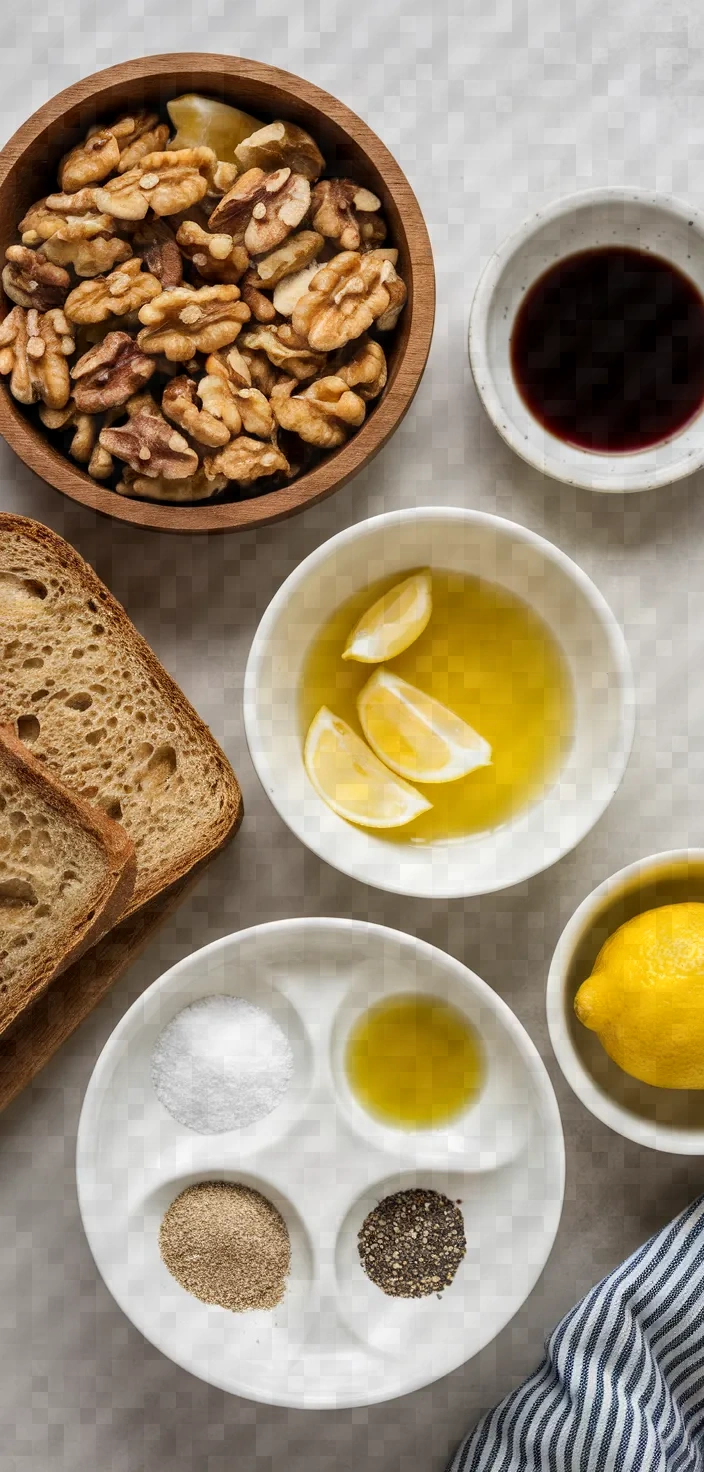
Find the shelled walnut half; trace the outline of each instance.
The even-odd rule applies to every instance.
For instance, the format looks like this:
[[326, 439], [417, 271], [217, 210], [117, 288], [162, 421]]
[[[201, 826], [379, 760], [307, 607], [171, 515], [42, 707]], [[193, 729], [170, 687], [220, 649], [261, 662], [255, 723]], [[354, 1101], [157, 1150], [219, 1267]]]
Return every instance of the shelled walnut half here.
[[287, 474], [290, 467], [285, 455], [278, 447], [241, 434], [215, 456], [207, 457], [204, 463], [206, 475], [212, 478], [221, 475], [241, 485], [248, 485], [258, 480], [280, 472]]
[[267, 253], [282, 243], [302, 221], [310, 205], [311, 193], [308, 179], [286, 167], [267, 174], [260, 168], [252, 168], [240, 177], [215, 208], [209, 219], [209, 228], [213, 231], [227, 231], [238, 245], [242, 242], [251, 256]]
[[271, 404], [278, 423], [282, 428], [296, 433], [306, 443], [328, 450], [339, 447], [347, 439], [350, 429], [359, 427], [365, 419], [365, 403], [340, 377], [330, 376], [318, 380], [293, 397], [292, 390], [296, 385], [291, 380], [276, 386], [272, 394]]
[[98, 210], [119, 220], [136, 221], [144, 219], [150, 208], [157, 217], [167, 216], [185, 210], [202, 199], [208, 190], [208, 175], [212, 173], [216, 160], [212, 150], [205, 147], [183, 150], [154, 152], [143, 156], [136, 167], [111, 179], [93, 191], [95, 206]]
[[20, 403], [28, 405], [41, 401], [50, 409], [63, 409], [68, 402], [70, 393], [68, 358], [73, 352], [75, 343], [64, 313], [57, 308], [41, 314], [35, 309], [26, 310], [16, 305], [0, 325], [0, 375], [10, 375], [10, 389], [13, 396]]
[[143, 390], [157, 368], [154, 359], [141, 352], [136, 341], [126, 332], [109, 332], [101, 342], [83, 355], [70, 371], [74, 384], [74, 399], [78, 408], [87, 413], [97, 413], [124, 405], [136, 393]]
[[180, 224], [176, 233], [176, 241], [182, 252], [191, 262], [204, 282], [223, 284], [236, 284], [247, 269], [250, 257], [244, 246], [235, 244], [232, 236], [224, 232], [211, 234], [195, 221], [187, 220]]
[[241, 301], [239, 288], [234, 284], [196, 288], [181, 287], [163, 293], [139, 309], [139, 319], [143, 326], [138, 336], [138, 343], [144, 352], [164, 355], [171, 362], [187, 362], [197, 352], [210, 353], [235, 341], [250, 316], [249, 308]]
[[70, 288], [71, 280], [67, 270], [49, 261], [43, 251], [31, 249], [20, 244], [6, 248], [6, 264], [2, 273], [2, 286], [8, 298], [16, 304], [29, 308], [33, 307], [42, 312], [62, 306]]
[[274, 326], [259, 325], [256, 329], [246, 331], [242, 340], [244, 348], [263, 352], [275, 367], [301, 381], [312, 378], [324, 368], [326, 361], [325, 354], [313, 351], [308, 345], [305, 338], [296, 334], [291, 325], [287, 323]]
[[380, 215], [381, 203], [377, 195], [347, 179], [327, 179], [319, 182], [313, 191], [311, 199], [312, 226], [324, 236], [336, 242], [342, 250], [357, 251], [364, 243], [379, 245], [385, 240], [386, 230]]
[[122, 316], [135, 311], [162, 292], [161, 282], [143, 270], [140, 257], [132, 257], [106, 277], [97, 277], [83, 282], [70, 293], [65, 304], [66, 316], [73, 322], [78, 324], [99, 323], [113, 316]]
[[226, 488], [228, 481], [226, 476], [218, 474], [208, 477], [202, 466], [191, 476], [176, 481], [168, 479], [164, 476], [148, 477], [126, 466], [115, 488], [120, 495], [158, 502], [175, 503], [195, 503], [212, 499]]
[[162, 477], [167, 480], [180, 480], [194, 475], [198, 468], [198, 455], [189, 445], [185, 437], [176, 431], [161, 414], [143, 410], [132, 415], [126, 425], [103, 429], [100, 433], [100, 445], [111, 454], [124, 461], [136, 472], [150, 478]]
[[375, 324], [386, 331], [394, 326], [406, 299], [406, 288], [390, 260], [380, 252], [359, 253], [347, 251], [336, 256], [321, 269], [295, 307], [292, 318], [292, 329], [315, 350], [322, 352], [334, 351], [360, 336]]

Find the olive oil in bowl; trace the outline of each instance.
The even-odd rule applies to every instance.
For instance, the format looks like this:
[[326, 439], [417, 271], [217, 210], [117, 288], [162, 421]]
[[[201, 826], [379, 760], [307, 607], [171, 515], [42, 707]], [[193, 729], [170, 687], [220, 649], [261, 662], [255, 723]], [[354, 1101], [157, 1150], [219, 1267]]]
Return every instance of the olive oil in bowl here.
[[483, 1052], [475, 1030], [460, 1011], [438, 997], [412, 993], [391, 995], [364, 1013], [352, 1029], [347, 1044], [345, 1062], [350, 1088], [364, 1108], [381, 1123], [405, 1129], [439, 1128], [458, 1118], [479, 1094], [484, 1076]]
[[[564, 654], [547, 625], [525, 602], [502, 587], [478, 578], [432, 569], [432, 614], [424, 630], [409, 647], [382, 667], [437, 699], [469, 725], [491, 746], [491, 762], [452, 782], [413, 783], [432, 807], [401, 827], [382, 830], [385, 842], [423, 844], [456, 841], [497, 827], [540, 798], [557, 777], [572, 740], [574, 710], [571, 677]], [[362, 737], [356, 699], [376, 667], [342, 658], [352, 628], [376, 599], [414, 569], [372, 584], [342, 604], [318, 632], [305, 659], [301, 686], [300, 731], [302, 744], [316, 714], [324, 705]]]

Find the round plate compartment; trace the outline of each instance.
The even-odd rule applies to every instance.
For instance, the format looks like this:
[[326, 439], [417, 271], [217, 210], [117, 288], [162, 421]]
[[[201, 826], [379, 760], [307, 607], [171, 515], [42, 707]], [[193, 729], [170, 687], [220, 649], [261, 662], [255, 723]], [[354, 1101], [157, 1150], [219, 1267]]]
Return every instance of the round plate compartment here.
[[[559, 1222], [564, 1188], [564, 1150], [559, 1112], [546, 1071], [529, 1037], [503, 1001], [462, 964], [423, 942], [383, 927], [336, 919], [299, 919], [265, 924], [222, 939], [184, 960], [148, 989], [119, 1023], [97, 1063], [84, 1100], [78, 1135], [77, 1182], [83, 1223], [99, 1270], [118, 1304], [146, 1338], [177, 1363], [209, 1383], [254, 1400], [305, 1408], [369, 1405], [415, 1390], [461, 1365], [494, 1337], [524, 1302], [548, 1258]], [[402, 1132], [374, 1126], [352, 1100], [343, 1072], [344, 1039], [360, 1007], [392, 992], [431, 991], [460, 1007], [484, 1039], [487, 1069], [484, 1089], [463, 1117], [445, 1130]], [[243, 996], [270, 1010], [291, 1036], [295, 1072], [287, 1095], [270, 1115], [245, 1130], [200, 1137], [176, 1123], [159, 1104], [150, 1082], [150, 1053], [160, 1030], [183, 1006], [216, 992]], [[283, 1303], [273, 1312], [232, 1313], [201, 1303], [181, 1289], [159, 1259], [157, 1228], [168, 1205], [188, 1184], [209, 1179], [237, 1181], [256, 1187], [272, 1200], [287, 1220], [292, 1246], [291, 1272]], [[462, 1202], [468, 1251], [452, 1285], [439, 1299], [401, 1300], [386, 1297], [363, 1275], [355, 1241], [365, 1215], [385, 1194], [414, 1185], [433, 1187]]]

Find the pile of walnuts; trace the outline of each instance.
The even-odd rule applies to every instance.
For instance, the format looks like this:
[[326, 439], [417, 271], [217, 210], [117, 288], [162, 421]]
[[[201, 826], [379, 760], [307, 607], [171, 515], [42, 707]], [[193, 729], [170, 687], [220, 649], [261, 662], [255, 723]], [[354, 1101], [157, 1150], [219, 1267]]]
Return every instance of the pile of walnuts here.
[[19, 224], [21, 243], [8, 247], [1, 282], [12, 307], [0, 325], [0, 374], [9, 376], [11, 393], [22, 405], [36, 405], [44, 427], [69, 433], [68, 451], [97, 480], [111, 483], [122, 495], [166, 502], [190, 502], [274, 490], [302, 472], [319, 453], [339, 447], [364, 420], [368, 403], [382, 392], [388, 375], [385, 354], [375, 335], [395, 327], [408, 293], [396, 269], [398, 252], [384, 245], [386, 230], [378, 197], [348, 178], [322, 178], [326, 164], [314, 140], [298, 126], [280, 120], [257, 130], [235, 149], [238, 164], [221, 162], [209, 147], [172, 148], [169, 127], [146, 111], [92, 131], [59, 164], [58, 191], [34, 203]]

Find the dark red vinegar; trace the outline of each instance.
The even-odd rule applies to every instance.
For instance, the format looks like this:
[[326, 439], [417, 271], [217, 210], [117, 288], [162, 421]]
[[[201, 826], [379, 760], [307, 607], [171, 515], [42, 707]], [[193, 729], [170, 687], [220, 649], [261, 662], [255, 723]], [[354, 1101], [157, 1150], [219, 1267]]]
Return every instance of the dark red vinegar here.
[[519, 309], [511, 336], [511, 362], [515, 382], [528, 409], [545, 428], [562, 440], [593, 452], [633, 452], [661, 442], [683, 428], [698, 412], [704, 401], [704, 300], [693, 283], [668, 261], [637, 249], [610, 245], [581, 252], [558, 261], [533, 284]]

